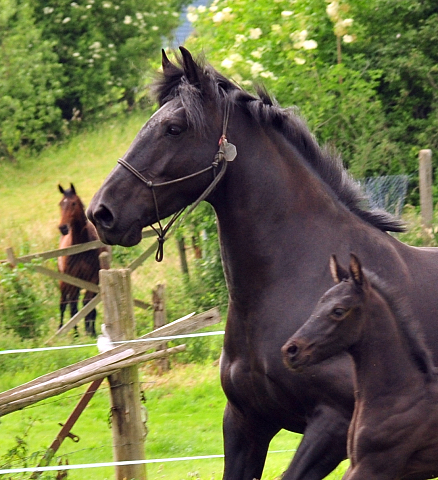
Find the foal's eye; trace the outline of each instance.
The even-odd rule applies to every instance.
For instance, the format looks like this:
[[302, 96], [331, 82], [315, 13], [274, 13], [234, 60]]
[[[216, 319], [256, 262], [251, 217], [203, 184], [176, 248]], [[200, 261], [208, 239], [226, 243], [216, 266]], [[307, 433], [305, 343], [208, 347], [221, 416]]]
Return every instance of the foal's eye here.
[[169, 125], [167, 129], [167, 134], [173, 136], [177, 136], [181, 134], [183, 130], [180, 126], [176, 125]]
[[347, 311], [346, 309], [339, 307], [337, 307], [332, 310], [330, 315], [333, 319], [338, 320], [342, 319], [345, 315], [346, 315]]

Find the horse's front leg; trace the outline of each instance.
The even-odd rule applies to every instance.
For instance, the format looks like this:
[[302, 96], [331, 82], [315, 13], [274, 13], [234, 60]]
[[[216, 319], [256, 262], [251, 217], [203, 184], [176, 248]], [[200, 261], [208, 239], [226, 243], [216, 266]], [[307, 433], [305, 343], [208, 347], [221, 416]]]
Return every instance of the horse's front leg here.
[[[96, 309], [94, 309], [85, 316], [85, 329], [87, 334], [93, 337], [96, 337], [95, 322], [97, 314]], [[96, 295], [95, 293], [90, 291], [86, 291], [83, 302], [83, 306], [85, 307]]]
[[224, 414], [223, 426], [225, 461], [223, 480], [249, 480], [260, 479], [262, 474], [270, 441], [279, 430], [255, 417], [247, 414], [243, 414], [228, 401]]
[[350, 415], [345, 411], [339, 411], [327, 406], [317, 406], [308, 420], [301, 443], [298, 448], [290, 465], [283, 476], [283, 480], [320, 480], [324, 478], [332, 471], [336, 468], [338, 464], [346, 458], [346, 448], [347, 434], [350, 421]]

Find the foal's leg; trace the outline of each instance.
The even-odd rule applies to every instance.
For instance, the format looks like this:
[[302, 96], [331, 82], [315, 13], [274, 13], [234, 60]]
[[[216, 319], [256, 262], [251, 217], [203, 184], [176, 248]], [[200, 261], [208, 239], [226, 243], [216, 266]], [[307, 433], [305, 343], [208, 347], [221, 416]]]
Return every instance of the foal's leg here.
[[346, 443], [348, 427], [350, 422], [350, 417], [339, 412], [327, 406], [320, 406], [315, 409], [313, 416], [309, 419], [301, 442], [290, 465], [283, 476], [283, 480], [320, 480], [327, 476], [330, 472], [336, 468], [338, 464], [346, 458]]
[[270, 425], [259, 420], [261, 419], [251, 418], [247, 415], [243, 416], [240, 411], [235, 408], [228, 402], [225, 409], [223, 422], [224, 442], [225, 459], [224, 480], [249, 480], [260, 479], [262, 474], [263, 469], [269, 444], [274, 435], [278, 433], [279, 429], [275, 429]]

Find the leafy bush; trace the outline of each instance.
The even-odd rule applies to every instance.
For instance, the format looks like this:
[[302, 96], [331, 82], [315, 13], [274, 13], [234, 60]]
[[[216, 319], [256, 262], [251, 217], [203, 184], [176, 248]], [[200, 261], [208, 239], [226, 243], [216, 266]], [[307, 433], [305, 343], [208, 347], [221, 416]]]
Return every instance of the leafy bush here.
[[22, 339], [33, 339], [39, 337], [44, 334], [48, 325], [45, 320], [44, 294], [36, 288], [32, 280], [31, 267], [21, 264], [14, 268], [10, 268], [7, 264], [0, 264], [0, 317], [2, 326], [8, 330], [12, 331]]
[[53, 43], [42, 38], [42, 27], [36, 25], [32, 15], [33, 11], [29, 4], [10, 0], [0, 0], [0, 37], [1, 57], [0, 64], [0, 101], [0, 157], [14, 158], [14, 152], [21, 146], [26, 145], [41, 148], [62, 132], [63, 126], [61, 112], [55, 103], [63, 96], [60, 76], [62, 71], [56, 55], [52, 51]]

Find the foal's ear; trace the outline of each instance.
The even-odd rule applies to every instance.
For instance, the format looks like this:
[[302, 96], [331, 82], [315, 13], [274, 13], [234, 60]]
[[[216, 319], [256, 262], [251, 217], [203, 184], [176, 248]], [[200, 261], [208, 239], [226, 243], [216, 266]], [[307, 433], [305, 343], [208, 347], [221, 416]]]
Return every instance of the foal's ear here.
[[58, 184], [58, 188], [61, 194], [64, 194], [64, 190], [62, 186], [60, 185], [62, 184]]
[[333, 253], [330, 258], [330, 269], [332, 277], [335, 283], [340, 283], [340, 282], [349, 278], [349, 274], [347, 270], [342, 267], [338, 262], [336, 257]]
[[360, 288], [361, 289], [363, 288], [366, 282], [366, 278], [363, 272], [361, 264], [358, 258], [355, 254], [351, 253], [350, 256], [350, 273], [356, 286]]
[[162, 51], [162, 66], [164, 75], [170, 77], [176, 75], [182, 71], [172, 63], [168, 58], [163, 48]]
[[182, 55], [183, 63], [184, 73], [190, 84], [198, 87], [200, 86], [199, 69], [198, 65], [194, 61], [192, 56], [188, 50], [180, 45], [179, 49]]

